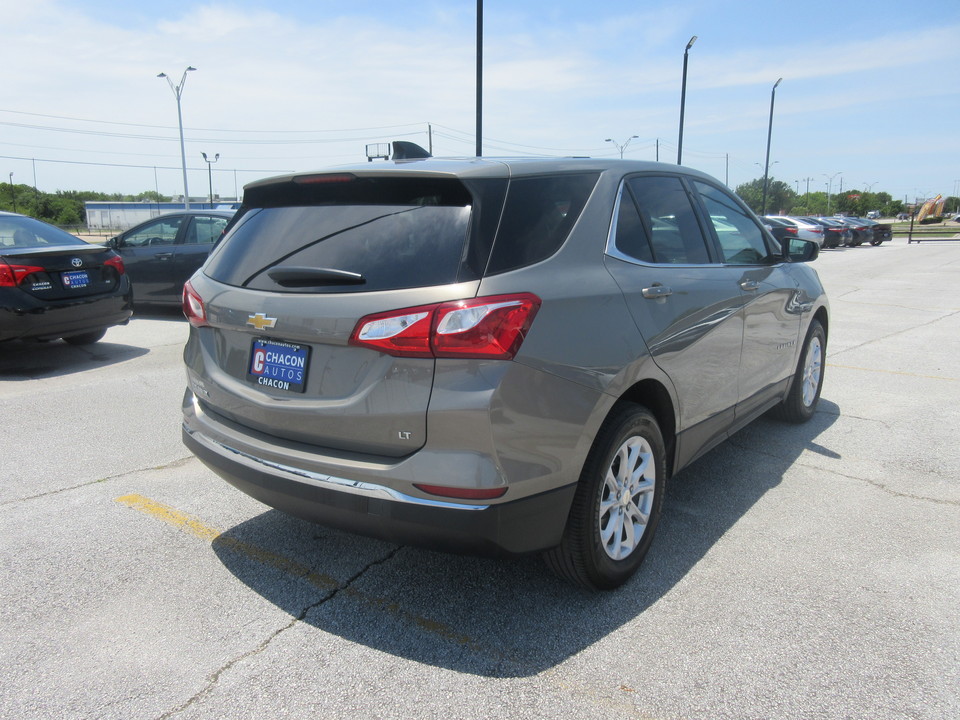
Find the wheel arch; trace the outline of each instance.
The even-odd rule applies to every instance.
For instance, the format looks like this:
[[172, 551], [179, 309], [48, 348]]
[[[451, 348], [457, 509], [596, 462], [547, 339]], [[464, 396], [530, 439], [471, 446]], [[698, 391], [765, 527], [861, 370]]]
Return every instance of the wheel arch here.
[[623, 405], [629, 403], [644, 406], [653, 414], [659, 426], [666, 452], [667, 477], [672, 476], [675, 462], [677, 416], [672, 398], [666, 387], [658, 381], [653, 379], [645, 379], [634, 384], [624, 392], [610, 410], [607, 417], [615, 415]]
[[826, 339], [829, 339], [829, 322], [827, 310], [825, 306], [820, 306], [817, 310], [814, 315], [813, 319], [819, 322], [823, 328]]

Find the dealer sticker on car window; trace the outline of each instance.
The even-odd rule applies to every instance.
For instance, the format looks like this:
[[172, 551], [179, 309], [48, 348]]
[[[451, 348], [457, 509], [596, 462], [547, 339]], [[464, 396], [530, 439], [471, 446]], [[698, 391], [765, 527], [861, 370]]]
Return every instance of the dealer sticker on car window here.
[[82, 270], [80, 271], [73, 271], [63, 272], [61, 275], [63, 286], [70, 289], [78, 289], [86, 287], [90, 284], [89, 277], [87, 271]]
[[257, 339], [253, 343], [248, 375], [251, 380], [260, 385], [293, 392], [304, 392], [310, 347], [277, 341]]

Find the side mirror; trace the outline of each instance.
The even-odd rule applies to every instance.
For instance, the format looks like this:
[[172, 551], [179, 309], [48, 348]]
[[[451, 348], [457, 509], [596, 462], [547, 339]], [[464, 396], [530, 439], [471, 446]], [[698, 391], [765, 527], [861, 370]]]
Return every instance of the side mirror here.
[[794, 238], [784, 238], [781, 242], [782, 254], [785, 260], [789, 262], [809, 262], [815, 260], [819, 254], [819, 246], [815, 241], [805, 240]]
[[114, 250], [118, 250], [121, 246], [121, 240], [119, 236], [108, 239], [106, 245]]

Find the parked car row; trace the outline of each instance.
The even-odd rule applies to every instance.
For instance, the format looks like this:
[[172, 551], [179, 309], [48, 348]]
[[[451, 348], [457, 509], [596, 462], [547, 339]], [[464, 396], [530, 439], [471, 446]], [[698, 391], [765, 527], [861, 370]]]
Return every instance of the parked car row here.
[[885, 223], [881, 223], [871, 219], [843, 216], [824, 217], [798, 216], [765, 216], [764, 221], [775, 237], [785, 234], [789, 234], [803, 239], [815, 239], [822, 248], [853, 247], [868, 243], [875, 246], [892, 239], [892, 225]]

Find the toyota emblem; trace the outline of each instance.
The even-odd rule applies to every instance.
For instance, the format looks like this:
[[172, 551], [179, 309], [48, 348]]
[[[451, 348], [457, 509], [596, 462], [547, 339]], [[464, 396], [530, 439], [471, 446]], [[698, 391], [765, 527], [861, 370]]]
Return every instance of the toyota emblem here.
[[82, 259], [78, 257], [76, 257], [71, 260], [72, 267], [73, 266], [77, 268], [82, 267], [83, 263]]

